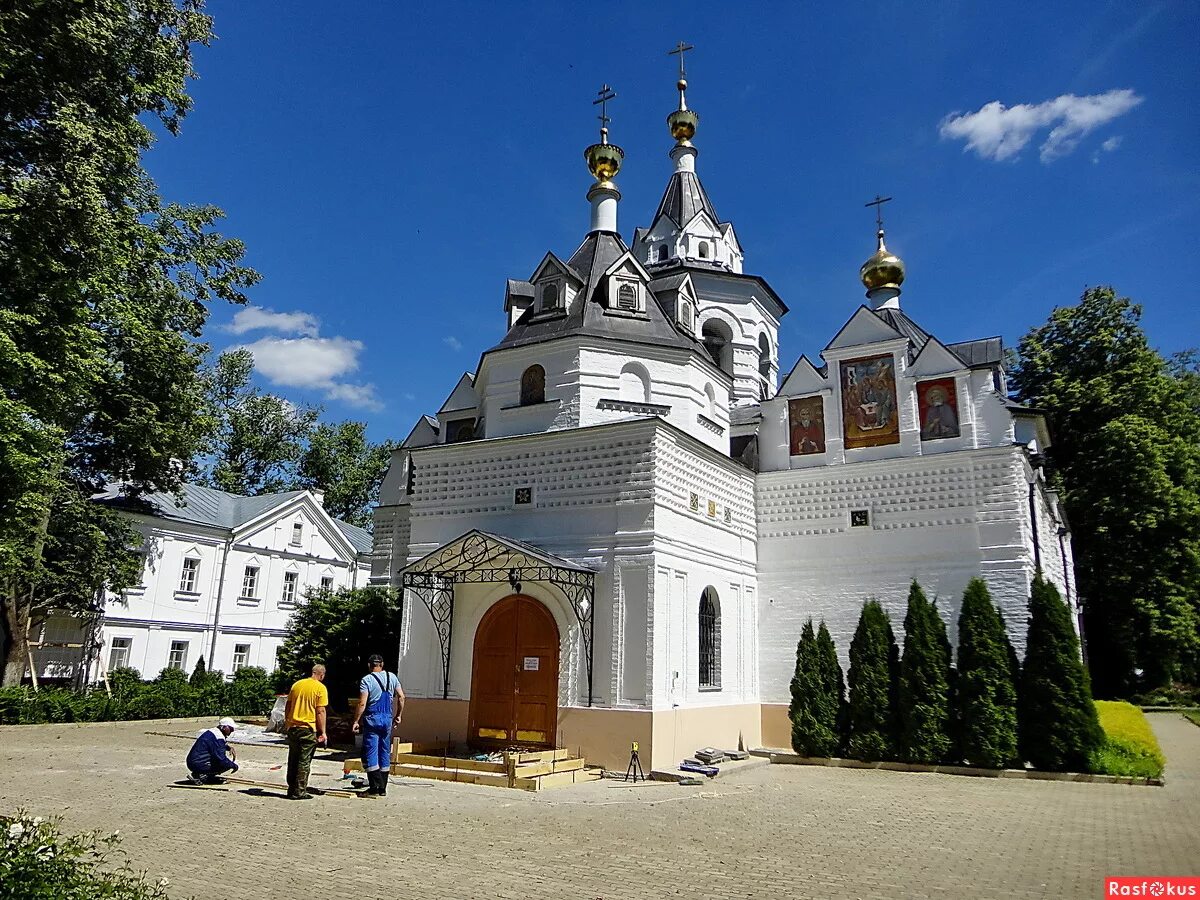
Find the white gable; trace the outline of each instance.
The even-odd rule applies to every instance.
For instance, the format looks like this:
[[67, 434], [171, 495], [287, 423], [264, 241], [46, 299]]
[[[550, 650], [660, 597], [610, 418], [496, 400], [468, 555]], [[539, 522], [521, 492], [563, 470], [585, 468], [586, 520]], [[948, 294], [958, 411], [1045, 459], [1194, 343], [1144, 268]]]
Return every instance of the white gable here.
[[797, 396], [811, 394], [828, 388], [829, 384], [827, 379], [820, 374], [806, 356], [802, 356], [797, 362], [778, 391], [778, 396]]
[[468, 410], [475, 409], [478, 405], [478, 397], [474, 388], [474, 377], [469, 373], [464, 373], [459, 380], [453, 391], [439, 409], [439, 414], [450, 411]]
[[967, 371], [962, 361], [939, 341], [931, 336], [919, 353], [908, 370], [908, 374], [918, 377], [953, 374]]
[[829, 350], [852, 347], [897, 339], [904, 337], [865, 306], [860, 306], [824, 350]]
[[606, 269], [604, 275], [609, 276], [619, 273], [639, 278], [644, 281], [650, 281], [652, 277], [638, 261], [631, 250], [627, 250]]
[[552, 252], [548, 252], [529, 279], [531, 283], [535, 283], [544, 278], [563, 274], [577, 284], [581, 284], [578, 279], [565, 264], [555, 256]]

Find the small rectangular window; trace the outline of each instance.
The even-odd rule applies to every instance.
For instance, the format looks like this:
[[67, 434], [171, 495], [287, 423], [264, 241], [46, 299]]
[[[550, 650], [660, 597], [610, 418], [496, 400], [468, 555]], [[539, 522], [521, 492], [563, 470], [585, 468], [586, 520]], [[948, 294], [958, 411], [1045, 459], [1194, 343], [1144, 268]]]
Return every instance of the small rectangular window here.
[[235, 644], [233, 654], [232, 671], [235, 672], [249, 664], [250, 644]]
[[285, 572], [281, 600], [281, 604], [295, 604], [298, 581], [298, 572]]
[[290, 542], [292, 546], [300, 546], [302, 542], [303, 530], [303, 524], [299, 522], [293, 524], [292, 529], [292, 534]]
[[111, 646], [108, 664], [108, 671], [113, 671], [114, 669], [123, 668], [128, 666], [132, 643], [132, 638], [113, 638]]
[[259, 568], [255, 566], [246, 566], [244, 570], [243, 586], [241, 596], [248, 599], [255, 599], [257, 596], [257, 586], [258, 582]]
[[195, 593], [197, 590], [198, 576], [200, 560], [196, 558], [184, 558], [179, 585], [179, 591], [185, 593]]
[[329, 576], [325, 576], [320, 579], [320, 589], [327, 592], [333, 590], [333, 578]]
[[167, 668], [181, 670], [186, 670], [187, 663], [188, 645], [188, 641], [171, 641]]

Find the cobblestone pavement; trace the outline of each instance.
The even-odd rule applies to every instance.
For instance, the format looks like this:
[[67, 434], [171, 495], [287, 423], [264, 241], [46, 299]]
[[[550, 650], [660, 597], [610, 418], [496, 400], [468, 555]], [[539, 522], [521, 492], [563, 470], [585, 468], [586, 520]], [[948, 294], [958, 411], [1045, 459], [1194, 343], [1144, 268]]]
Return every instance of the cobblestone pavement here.
[[[183, 739], [146, 734], [147, 730], [188, 732], [201, 727], [191, 722], [0, 728], [0, 810], [63, 816], [69, 830], [120, 829], [132, 864], [170, 880], [172, 897], [243, 898], [543, 898], [762, 897], [953, 898], [1100, 897], [1105, 874], [1200, 875], [1200, 729], [1175, 714], [1150, 716], [1169, 761], [1166, 788], [982, 779], [940, 775], [782, 766], [747, 768], [700, 787], [658, 784], [632, 786], [606, 781], [535, 794], [503, 789], [394, 778], [386, 800], [320, 798], [301, 804], [237, 788], [198, 790], [173, 787], [189, 745]], [[246, 777], [283, 782], [283, 750], [242, 746], [238, 753]], [[314, 784], [333, 785], [341, 764], [316, 762]]]

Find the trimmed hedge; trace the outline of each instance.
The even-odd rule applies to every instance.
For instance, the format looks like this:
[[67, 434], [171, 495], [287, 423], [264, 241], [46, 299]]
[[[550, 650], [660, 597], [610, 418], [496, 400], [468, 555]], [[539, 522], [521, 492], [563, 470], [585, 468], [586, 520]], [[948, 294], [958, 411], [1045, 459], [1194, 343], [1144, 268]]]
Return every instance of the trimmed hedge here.
[[1090, 755], [1091, 771], [1103, 774], [1154, 778], [1161, 777], [1165, 766], [1165, 758], [1146, 717], [1140, 709], [1126, 702], [1114, 701], [1096, 701], [1095, 706], [1105, 737], [1104, 743]]
[[265, 670], [257, 667], [243, 667], [228, 683], [220, 672], [203, 672], [190, 680], [183, 671], [166, 669], [153, 681], [143, 681], [135, 669], [115, 669], [110, 675], [111, 697], [101, 686], [82, 692], [60, 688], [45, 688], [35, 692], [27, 687], [0, 688], [0, 724], [32, 724], [115, 721], [206, 716], [262, 716], [269, 712], [274, 702], [273, 684]]

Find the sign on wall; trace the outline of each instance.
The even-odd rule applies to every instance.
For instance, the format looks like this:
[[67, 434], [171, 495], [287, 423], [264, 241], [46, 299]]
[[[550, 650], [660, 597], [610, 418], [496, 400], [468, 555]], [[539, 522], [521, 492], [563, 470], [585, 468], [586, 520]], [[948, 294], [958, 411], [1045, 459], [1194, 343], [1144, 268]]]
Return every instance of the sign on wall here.
[[788, 400], [790, 447], [791, 456], [814, 454], [826, 452], [822, 396], [814, 396]]
[[844, 443], [846, 450], [899, 443], [899, 425], [894, 360], [891, 354], [841, 362], [841, 391]]
[[960, 437], [960, 432], [955, 381], [952, 377], [921, 382], [917, 383], [917, 397], [922, 440], [932, 440]]

